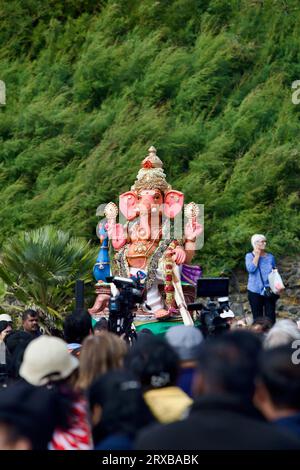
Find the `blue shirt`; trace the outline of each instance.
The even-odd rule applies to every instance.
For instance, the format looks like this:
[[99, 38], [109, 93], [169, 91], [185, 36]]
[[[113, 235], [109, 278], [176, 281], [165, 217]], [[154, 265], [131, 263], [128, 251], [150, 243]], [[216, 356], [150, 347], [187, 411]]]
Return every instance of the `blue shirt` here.
[[257, 294], [264, 295], [264, 287], [269, 287], [268, 276], [271, 272], [276, 266], [275, 257], [270, 253], [265, 254], [267, 255], [259, 257], [259, 265], [263, 281], [263, 283], [261, 279], [260, 273], [258, 267], [253, 264], [254, 257], [253, 253], [247, 253], [245, 259], [246, 264], [246, 268], [249, 274], [247, 289], [252, 292]]
[[189, 367], [187, 368], [180, 368], [179, 375], [177, 381], [177, 386], [180, 388], [187, 394], [192, 398], [193, 398], [192, 388], [194, 377], [196, 373], [196, 367]]
[[282, 427], [298, 436], [300, 439], [300, 413], [297, 413], [297, 414], [289, 416], [290, 417], [280, 418], [274, 421], [274, 423]]

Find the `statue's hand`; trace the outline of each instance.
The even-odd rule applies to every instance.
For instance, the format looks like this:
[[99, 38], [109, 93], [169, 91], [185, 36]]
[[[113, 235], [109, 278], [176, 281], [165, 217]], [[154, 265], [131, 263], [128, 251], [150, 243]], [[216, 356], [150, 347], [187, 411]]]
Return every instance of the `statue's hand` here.
[[204, 229], [203, 226], [197, 222], [188, 222], [185, 227], [185, 231], [184, 229], [185, 234], [185, 238], [190, 241], [195, 241], [197, 237], [202, 234]]
[[98, 294], [98, 295], [92, 308], [88, 309], [88, 312], [92, 315], [103, 312], [105, 308], [107, 308], [109, 304], [110, 296], [107, 294]]
[[109, 238], [112, 242], [113, 247], [118, 250], [119, 249], [123, 246], [125, 245], [127, 239], [123, 225], [118, 223], [118, 224], [112, 223], [114, 222], [109, 221], [106, 225], [105, 227], [107, 231]]
[[184, 263], [186, 259], [186, 255], [185, 251], [181, 246], [177, 246], [173, 251], [172, 249], [172, 258], [174, 262], [178, 265], [179, 265]]

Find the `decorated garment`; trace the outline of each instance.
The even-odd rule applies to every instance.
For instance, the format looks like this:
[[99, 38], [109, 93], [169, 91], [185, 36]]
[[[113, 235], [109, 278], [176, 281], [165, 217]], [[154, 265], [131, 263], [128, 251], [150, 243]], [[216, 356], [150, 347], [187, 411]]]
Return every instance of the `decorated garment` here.
[[54, 432], [52, 440], [49, 446], [49, 450], [89, 450], [93, 448], [91, 429], [89, 422], [87, 408], [87, 404], [85, 398], [80, 398], [74, 402], [71, 408], [69, 422], [69, 428], [65, 430], [58, 428]]

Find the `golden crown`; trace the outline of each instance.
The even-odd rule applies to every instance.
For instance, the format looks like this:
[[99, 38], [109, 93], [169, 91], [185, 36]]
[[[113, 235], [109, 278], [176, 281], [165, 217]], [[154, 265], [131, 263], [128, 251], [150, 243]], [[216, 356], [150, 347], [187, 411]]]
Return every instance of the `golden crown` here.
[[163, 193], [171, 189], [171, 185], [168, 184], [166, 180], [166, 176], [163, 170], [163, 164], [159, 157], [156, 154], [156, 150], [154, 146], [151, 146], [148, 150], [149, 154], [145, 157], [141, 164], [141, 168], [138, 173], [136, 181], [131, 188], [132, 191], [138, 192], [145, 189], [159, 189]]

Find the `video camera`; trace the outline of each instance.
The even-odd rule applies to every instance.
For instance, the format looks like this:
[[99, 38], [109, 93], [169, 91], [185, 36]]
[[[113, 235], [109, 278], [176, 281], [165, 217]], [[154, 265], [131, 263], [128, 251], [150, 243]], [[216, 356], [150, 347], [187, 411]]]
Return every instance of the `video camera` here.
[[107, 282], [113, 283], [118, 288], [118, 294], [111, 296], [109, 303], [109, 307], [108, 330], [120, 336], [124, 335], [125, 339], [130, 342], [136, 337], [136, 332], [133, 323], [134, 315], [133, 311], [136, 306], [143, 303], [145, 290], [141, 284], [138, 275], [136, 279], [117, 277], [106, 277]]
[[[197, 289], [196, 293], [197, 297], [208, 297], [209, 299], [206, 305], [199, 303], [189, 304], [187, 310], [200, 312], [199, 314], [200, 324], [201, 324], [200, 328], [204, 336], [207, 336], [220, 334], [230, 328], [226, 318], [234, 317], [234, 313], [230, 310], [229, 303], [229, 278], [200, 278], [197, 282]], [[217, 297], [217, 303], [214, 301]]]

